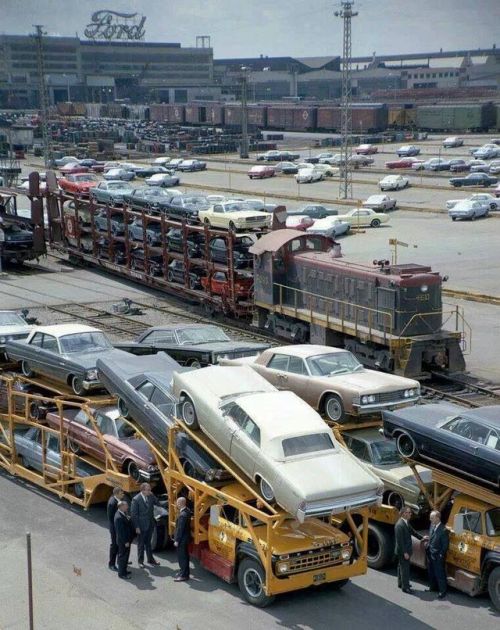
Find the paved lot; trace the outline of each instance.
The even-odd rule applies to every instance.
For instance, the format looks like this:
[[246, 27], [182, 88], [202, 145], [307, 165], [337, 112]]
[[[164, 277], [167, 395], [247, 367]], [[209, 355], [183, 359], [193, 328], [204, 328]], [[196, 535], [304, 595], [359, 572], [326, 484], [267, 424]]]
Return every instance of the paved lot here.
[[0, 579], [0, 629], [5, 630], [24, 630], [27, 626], [27, 583], [25, 571], [25, 531], [31, 531], [33, 542], [35, 617], [35, 627], [44, 630], [199, 630], [250, 630], [281, 628], [293, 629], [356, 628], [386, 629], [424, 630], [432, 628], [456, 630], [475, 628], [486, 630], [498, 628], [499, 616], [492, 611], [486, 598], [473, 599], [454, 591], [442, 603], [424, 591], [425, 574], [417, 573], [413, 580], [417, 593], [413, 596], [402, 594], [396, 587], [394, 572], [370, 572], [366, 575], [355, 579], [340, 592], [325, 588], [300, 592], [281, 597], [269, 608], [260, 611], [242, 602], [236, 585], [228, 585], [200, 568], [194, 567], [192, 582], [175, 584], [172, 579], [176, 569], [175, 556], [171, 550], [160, 554], [161, 567], [142, 570], [137, 568], [135, 547], [132, 551], [132, 582], [123, 582], [107, 569], [108, 535], [105, 526], [105, 510], [98, 505], [87, 513], [63, 503], [39, 490], [0, 473], [0, 541], [1, 548]]

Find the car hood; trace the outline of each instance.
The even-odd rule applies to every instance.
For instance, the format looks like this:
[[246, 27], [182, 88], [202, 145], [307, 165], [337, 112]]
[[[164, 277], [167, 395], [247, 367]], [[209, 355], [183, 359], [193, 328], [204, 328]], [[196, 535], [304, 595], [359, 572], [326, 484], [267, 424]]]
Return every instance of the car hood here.
[[315, 378], [314, 380], [323, 384], [327, 387], [334, 387], [337, 381], [343, 385], [351, 387], [355, 390], [372, 394], [414, 388], [418, 385], [414, 380], [381, 372], [368, 370], [363, 370], [349, 374], [339, 374], [329, 377]]
[[184, 350], [210, 352], [218, 354], [223, 353], [227, 354], [232, 353], [247, 352], [251, 350], [256, 352], [256, 354], [268, 348], [269, 344], [256, 343], [252, 342], [234, 342], [230, 341], [228, 342], [217, 342], [201, 344], [185, 345], [180, 346], [179, 348]]
[[20, 325], [18, 326], [13, 325], [9, 326], [0, 326], [0, 337], [7, 337], [11, 335], [18, 335], [23, 333], [27, 336], [32, 329], [32, 326], [28, 325], [24, 326]]
[[230, 212], [226, 213], [227, 215], [232, 216], [238, 218], [246, 219], [247, 218], [257, 218], [255, 217], [261, 218], [267, 220], [269, 215], [260, 213], [253, 211], [239, 211], [237, 212]]
[[[389, 480], [401, 485], [409, 487], [413, 489], [418, 488], [418, 484], [412, 471], [407, 465], [401, 464], [402, 465], [373, 466], [373, 471], [377, 474], [384, 480]], [[432, 483], [432, 475], [430, 470], [418, 465], [417, 470], [424, 484], [430, 486]]]
[[104, 358], [112, 353], [120, 353], [122, 360], [130, 361], [130, 355], [129, 353], [112, 348], [110, 349], [104, 349], [99, 351], [95, 351], [82, 353], [72, 353], [63, 355], [67, 360], [77, 364], [85, 369], [90, 369], [95, 368], [98, 359]]
[[129, 452], [134, 454], [138, 458], [142, 460], [147, 465], [156, 464], [156, 461], [151, 450], [146, 442], [142, 438], [134, 437], [129, 438], [119, 438], [121, 439], [114, 438], [114, 441], [126, 448]]
[[464, 408], [456, 405], [445, 403], [437, 403], [435, 404], [418, 405], [411, 407], [405, 407], [392, 412], [386, 411], [383, 412], [383, 420], [391, 422], [400, 419], [420, 426], [435, 427], [449, 418], [464, 412]]

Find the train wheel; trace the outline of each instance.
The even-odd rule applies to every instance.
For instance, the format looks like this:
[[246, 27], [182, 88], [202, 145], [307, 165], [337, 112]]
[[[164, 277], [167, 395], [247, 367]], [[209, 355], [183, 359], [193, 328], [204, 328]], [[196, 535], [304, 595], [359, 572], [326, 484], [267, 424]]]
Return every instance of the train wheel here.
[[343, 422], [345, 419], [345, 411], [341, 400], [338, 396], [333, 394], [326, 395], [323, 405], [324, 411], [329, 420], [336, 422]]

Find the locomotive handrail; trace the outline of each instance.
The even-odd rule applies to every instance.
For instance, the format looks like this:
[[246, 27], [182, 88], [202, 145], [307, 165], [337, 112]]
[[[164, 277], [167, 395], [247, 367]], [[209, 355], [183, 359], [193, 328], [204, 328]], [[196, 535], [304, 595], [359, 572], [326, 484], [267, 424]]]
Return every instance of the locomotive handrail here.
[[[462, 309], [457, 305], [456, 305], [449, 309], [440, 311], [441, 319], [439, 330], [442, 330], [447, 322], [455, 318], [455, 324], [451, 332], [458, 333], [461, 335], [461, 341], [467, 346], [470, 352], [472, 334], [472, 330], [465, 318]], [[439, 313], [431, 312], [425, 313], [417, 313], [413, 315], [400, 332], [399, 339], [405, 338], [405, 332], [413, 324], [415, 320], [420, 319], [425, 325], [426, 321], [425, 318], [435, 316]], [[430, 332], [437, 332], [430, 327]], [[467, 345], [467, 338], [469, 339], [469, 343]], [[445, 321], [442, 320], [446, 317]]]

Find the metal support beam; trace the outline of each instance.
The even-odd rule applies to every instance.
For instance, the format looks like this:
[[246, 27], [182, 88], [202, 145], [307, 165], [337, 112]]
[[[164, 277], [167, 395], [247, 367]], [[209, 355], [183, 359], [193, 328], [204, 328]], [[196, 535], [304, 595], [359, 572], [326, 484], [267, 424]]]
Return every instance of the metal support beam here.
[[242, 126], [241, 135], [242, 133], [240, 148], [240, 158], [249, 158], [248, 122], [248, 74], [249, 68], [242, 67], [242, 76], [240, 77], [241, 89], [241, 102], [242, 112], [241, 121]]
[[47, 87], [45, 76], [45, 71], [43, 47], [43, 38], [44, 34], [42, 25], [35, 25], [36, 31], [34, 36], [36, 43], [39, 87], [39, 99], [41, 115], [42, 138], [43, 146], [43, 151], [45, 167], [47, 168], [51, 167], [52, 155], [51, 141], [49, 131], [49, 103]]

